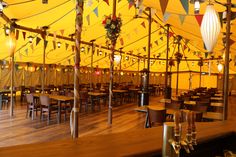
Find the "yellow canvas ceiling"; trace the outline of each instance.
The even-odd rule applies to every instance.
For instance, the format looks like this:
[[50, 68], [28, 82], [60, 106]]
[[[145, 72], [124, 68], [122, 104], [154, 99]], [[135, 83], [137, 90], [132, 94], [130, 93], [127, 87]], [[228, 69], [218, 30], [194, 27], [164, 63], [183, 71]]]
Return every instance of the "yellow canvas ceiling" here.
[[[175, 34], [170, 38], [170, 58], [177, 51], [177, 47], [174, 41], [174, 36], [179, 35], [183, 36], [181, 51], [187, 59], [199, 59], [199, 57], [205, 58], [205, 52], [199, 26], [194, 14], [193, 4], [189, 4], [189, 11], [187, 15], [180, 1], [173, 0], [169, 0], [166, 11], [170, 16], [165, 22], [160, 6], [160, 1], [143, 0], [143, 11], [146, 12], [144, 7], [148, 6], [152, 8], [152, 16], [155, 20], [152, 24], [152, 32], [151, 41], [152, 45], [151, 52], [151, 58], [158, 58], [165, 59], [166, 55], [166, 31], [161, 27], [167, 24], [171, 24], [171, 32]], [[9, 5], [3, 11], [6, 16], [11, 19], [17, 19], [17, 24], [26, 27], [35, 29], [45, 26], [49, 26], [48, 33], [67, 37], [75, 32], [75, 0], [48, 0], [48, 4], [42, 4], [42, 0], [4, 0]], [[120, 36], [117, 41], [116, 49], [121, 48], [126, 53], [122, 55], [122, 69], [127, 70], [139, 70], [143, 69], [146, 62], [142, 59], [138, 65], [137, 59], [134, 55], [147, 56], [148, 30], [148, 21], [145, 13], [140, 14], [143, 18], [134, 18], [135, 12], [134, 6], [129, 9], [129, 4], [127, 0], [119, 0], [117, 3], [117, 16], [120, 15], [123, 23]], [[104, 16], [112, 13], [112, 1], [110, 0], [108, 6], [103, 0], [86, 0], [84, 6], [83, 24], [82, 35], [82, 40], [88, 42], [95, 39], [95, 43], [99, 46], [95, 50], [93, 67], [98, 65], [101, 68], [109, 68], [109, 50], [101, 49], [102, 53], [100, 53], [99, 47], [100, 46], [107, 46], [106, 32], [102, 23]], [[43, 59], [43, 43], [41, 35], [19, 29], [19, 37], [17, 41], [17, 46], [15, 54], [16, 57], [15, 62], [27, 62], [42, 63]], [[47, 36], [48, 43], [46, 51], [46, 64], [53, 64], [74, 65], [74, 60], [73, 43], [74, 42]], [[6, 45], [7, 37], [6, 37], [3, 28], [0, 32], [0, 60], [9, 60], [9, 53]], [[81, 66], [90, 66], [91, 56], [91, 47], [86, 45], [81, 45], [86, 49], [81, 54]], [[199, 71], [199, 67], [196, 62], [190, 61], [187, 62], [183, 60], [180, 64], [180, 71]], [[225, 26], [223, 26], [219, 38], [217, 45], [214, 50], [215, 57], [222, 56], [224, 47], [222, 42], [223, 32], [225, 32]], [[161, 72], [165, 71], [165, 60], [151, 60], [152, 63], [150, 67], [151, 71], [157, 71]], [[236, 43], [231, 46], [231, 54], [232, 62], [230, 62], [230, 72], [233, 74], [236, 69], [234, 65], [235, 61], [235, 57]], [[236, 23], [234, 19], [231, 26], [231, 39], [235, 41], [236, 37], [234, 33], [236, 30]], [[219, 12], [223, 12], [226, 8], [213, 2], [215, 9]], [[211, 68], [213, 72], [217, 72], [217, 61], [213, 61]], [[200, 15], [204, 14], [207, 1], [201, 5]], [[53, 41], [62, 43], [61, 48], [54, 48]], [[28, 42], [27, 36], [35, 37], [32, 44]], [[1, 28], [8, 24], [1, 18]], [[204, 71], [208, 71], [208, 64], [202, 67]], [[180, 21], [180, 17], [184, 18], [183, 24]], [[224, 4], [227, 0], [220, 0]], [[176, 71], [176, 66], [171, 69]], [[25, 32], [25, 40], [22, 33]], [[36, 39], [40, 42], [36, 45]], [[236, 4], [236, 0], [231, 1]], [[236, 12], [236, 9], [231, 10]], [[127, 60], [126, 56], [130, 58]], [[118, 65], [115, 66], [119, 69]]]

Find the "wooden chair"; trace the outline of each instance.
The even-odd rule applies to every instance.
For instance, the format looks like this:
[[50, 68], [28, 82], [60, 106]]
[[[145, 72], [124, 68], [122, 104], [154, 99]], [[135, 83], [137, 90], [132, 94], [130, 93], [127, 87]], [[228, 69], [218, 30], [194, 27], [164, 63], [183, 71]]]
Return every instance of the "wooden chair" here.
[[80, 91], [79, 93], [79, 97], [80, 105], [79, 103], [80, 108], [79, 106], [80, 110], [81, 113], [82, 111], [82, 107], [83, 105], [86, 113], [88, 110], [89, 98], [88, 91]]
[[162, 126], [163, 124], [166, 120], [166, 109], [162, 108], [164, 109], [159, 110], [159, 109], [157, 110], [153, 108], [153, 109], [149, 107], [148, 108], [147, 112], [148, 112], [149, 127]]
[[36, 112], [36, 116], [37, 116], [37, 112], [40, 111], [40, 105], [35, 102], [33, 96], [33, 94], [26, 94], [27, 108], [26, 118], [27, 116], [28, 118], [31, 114], [32, 120], [34, 119], [34, 110]]
[[47, 121], [48, 119], [48, 124], [49, 124], [52, 112], [53, 113], [58, 113], [58, 108], [57, 103], [52, 102], [50, 98], [49, 99], [48, 95], [40, 95], [40, 109], [41, 111], [40, 116], [43, 121], [43, 113], [47, 112], [48, 113], [48, 117]]

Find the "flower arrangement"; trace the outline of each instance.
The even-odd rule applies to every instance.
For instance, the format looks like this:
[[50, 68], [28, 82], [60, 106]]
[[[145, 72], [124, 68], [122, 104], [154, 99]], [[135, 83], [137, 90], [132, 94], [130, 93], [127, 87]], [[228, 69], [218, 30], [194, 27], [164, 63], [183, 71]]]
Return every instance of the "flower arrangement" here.
[[175, 66], [175, 63], [173, 59], [171, 57], [169, 61], [169, 66], [172, 66], [170, 67]]
[[120, 34], [121, 30], [122, 22], [120, 17], [118, 17], [110, 15], [111, 16], [105, 16], [105, 18], [102, 23], [107, 32], [107, 34], [106, 34], [109, 39], [110, 39], [112, 43], [115, 43], [117, 39]]
[[198, 62], [198, 66], [203, 66], [203, 59], [201, 58]]
[[177, 62], [179, 64], [183, 56], [184, 55], [179, 52], [177, 52], [174, 54]]

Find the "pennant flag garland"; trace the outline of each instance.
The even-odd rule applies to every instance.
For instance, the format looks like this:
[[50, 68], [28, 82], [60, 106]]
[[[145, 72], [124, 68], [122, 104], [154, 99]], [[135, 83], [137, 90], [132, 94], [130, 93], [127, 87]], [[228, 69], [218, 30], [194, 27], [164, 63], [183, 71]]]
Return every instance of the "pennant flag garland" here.
[[205, 58], [209, 57], [208, 56], [208, 52], [205, 53]]
[[53, 47], [55, 51], [56, 48], [56, 41], [53, 41]]
[[179, 18], [181, 25], [183, 25], [186, 15], [179, 14]]
[[75, 46], [73, 44], [72, 46], [72, 52], [76, 51], [75, 50]]
[[41, 40], [41, 38], [37, 37], [36, 38], [36, 47], [38, 45]]
[[28, 56], [28, 48], [26, 48], [25, 51], [26, 56]]
[[169, 12], [165, 12], [163, 18], [163, 22], [166, 23], [166, 22], [169, 18], [171, 14]]
[[89, 7], [91, 7], [93, 3], [92, 0], [88, 0], [87, 5]]
[[87, 15], [86, 18], [88, 25], [90, 25], [90, 15]]
[[64, 34], [64, 29], [61, 29], [60, 32], [63, 37]]
[[185, 51], [187, 48], [187, 46], [185, 44], [183, 48], [184, 48]]
[[231, 39], [230, 38], [229, 44], [230, 46], [235, 43], [235, 41]]
[[124, 43], [123, 38], [120, 38], [120, 43], [123, 47]]
[[46, 39], [44, 42], [44, 47], [46, 50], [48, 42]]
[[158, 46], [158, 41], [157, 39], [154, 43]]
[[145, 29], [146, 27], [144, 20], [141, 24]]
[[26, 32], [22, 32], [24, 40], [25, 40], [26, 36]]
[[190, 48], [188, 48], [188, 52], [190, 52]]
[[132, 0], [128, 0], [129, 5], [129, 9], [134, 5], [134, 1]]
[[108, 7], [109, 5], [109, 0], [102, 0], [107, 3]]
[[163, 14], [163, 16], [167, 7], [168, 3], [169, 0], [160, 0], [160, 6]]
[[146, 51], [146, 47], [143, 47], [143, 50]]
[[187, 45], [188, 44], [190, 40], [189, 39], [185, 39], [185, 45]]
[[32, 43], [30, 46], [33, 51], [34, 49], [34, 47]]
[[68, 58], [68, 64], [72, 63], [71, 62], [70, 58], [69, 60]]
[[90, 49], [89, 45], [87, 48], [87, 55], [89, 53]]
[[160, 40], [163, 41], [163, 37], [160, 37]]
[[96, 7], [93, 11], [98, 18], [98, 7]]
[[68, 43], [65, 43], [66, 51], [68, 49], [69, 45]]
[[173, 32], [169, 32], [169, 38], [170, 38], [175, 34]]
[[123, 0], [118, 0], [118, 3], [122, 1]]
[[190, 0], [180, 0], [183, 7], [186, 13], [188, 14], [189, 10], [189, 2], [188, 1]]
[[19, 30], [16, 30], [16, 40], [18, 40], [19, 36]]
[[199, 25], [200, 27], [202, 22], [203, 16], [204, 15], [195, 15], [195, 17]]
[[218, 12], [219, 17], [221, 26], [222, 29], [223, 26], [223, 12]]
[[207, 50], [205, 43], [203, 41], [204, 49]]
[[57, 42], [56, 41], [56, 38], [57, 34], [55, 30], [54, 32], [53, 35], [53, 41]]

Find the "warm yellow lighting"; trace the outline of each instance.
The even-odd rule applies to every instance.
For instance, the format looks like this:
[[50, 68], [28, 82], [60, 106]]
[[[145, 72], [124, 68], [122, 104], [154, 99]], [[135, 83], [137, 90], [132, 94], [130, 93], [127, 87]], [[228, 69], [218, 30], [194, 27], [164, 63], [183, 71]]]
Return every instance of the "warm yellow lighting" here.
[[205, 14], [204, 14], [201, 26], [201, 32], [203, 40], [208, 51], [208, 52], [212, 53], [215, 45], [216, 45], [219, 33], [220, 33], [220, 24], [217, 12], [214, 9], [213, 5], [212, 4], [208, 4], [210, 5], [207, 5]]
[[33, 37], [31, 36], [28, 37], [29, 43], [32, 43], [33, 41]]
[[223, 68], [223, 66], [220, 62], [217, 67], [219, 72], [221, 72]]
[[61, 70], [61, 68], [56, 68], [56, 71], [60, 72]]
[[14, 33], [11, 33], [10, 37], [9, 35], [9, 39], [7, 44], [9, 48], [10, 57], [11, 56], [12, 56], [15, 50], [16, 46], [16, 39]]
[[122, 72], [120, 72], [120, 75], [123, 76], [125, 74]]
[[194, 10], [195, 14], [198, 14], [200, 9], [200, 4], [199, 0], [196, 0], [194, 3]]
[[61, 46], [61, 42], [57, 42], [57, 47], [60, 48]]
[[117, 64], [119, 64], [121, 60], [121, 56], [119, 55], [114, 55], [114, 62]]

